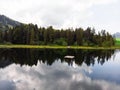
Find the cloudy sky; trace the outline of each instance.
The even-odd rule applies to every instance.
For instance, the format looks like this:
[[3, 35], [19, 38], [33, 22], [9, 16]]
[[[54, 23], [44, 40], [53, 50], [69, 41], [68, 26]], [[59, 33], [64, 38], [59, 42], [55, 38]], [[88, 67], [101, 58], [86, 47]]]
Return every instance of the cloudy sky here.
[[98, 30], [104, 29], [110, 32], [110, 33], [119, 32], [120, 26], [120, 0], [0, 0], [0, 14], [3, 14], [15, 20], [25, 23], [29, 23], [38, 24], [38, 26], [48, 26], [52, 25], [55, 28], [63, 28], [74, 27], [78, 27], [87, 28], [88, 26], [93, 27]]

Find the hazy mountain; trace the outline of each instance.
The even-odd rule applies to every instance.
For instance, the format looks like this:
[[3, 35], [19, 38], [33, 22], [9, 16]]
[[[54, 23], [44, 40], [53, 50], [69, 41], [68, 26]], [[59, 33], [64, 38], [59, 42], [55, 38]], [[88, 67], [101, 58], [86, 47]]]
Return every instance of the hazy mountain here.
[[0, 30], [6, 30], [6, 29], [14, 27], [21, 24], [20, 22], [13, 20], [8, 17], [4, 15], [0, 15]]
[[120, 32], [116, 32], [116, 33], [112, 35], [116, 38], [120, 38]]

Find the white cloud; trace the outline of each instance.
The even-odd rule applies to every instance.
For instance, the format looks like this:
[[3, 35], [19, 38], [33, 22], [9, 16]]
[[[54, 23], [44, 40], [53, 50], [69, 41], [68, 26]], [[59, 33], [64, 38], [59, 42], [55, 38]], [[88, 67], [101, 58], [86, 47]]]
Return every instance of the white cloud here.
[[[96, 5], [109, 4], [119, 1], [117, 0], [1, 0], [0, 3], [0, 13], [4, 14], [12, 18], [25, 23], [35, 23], [42, 26], [47, 26], [51, 25], [57, 28], [72, 27], [78, 27], [83, 25], [84, 27], [83, 22], [85, 21], [91, 23], [88, 20], [89, 18], [93, 16], [94, 12], [90, 11], [90, 8]], [[96, 19], [97, 21], [97, 18]]]
[[107, 4], [117, 2], [117, 0], [88, 0], [91, 1], [94, 3], [92, 4]]

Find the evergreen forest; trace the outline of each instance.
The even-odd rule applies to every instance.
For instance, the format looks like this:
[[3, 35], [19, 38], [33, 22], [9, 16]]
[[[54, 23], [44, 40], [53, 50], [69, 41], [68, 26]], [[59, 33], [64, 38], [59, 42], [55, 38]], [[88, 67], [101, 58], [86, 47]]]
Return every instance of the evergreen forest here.
[[96, 30], [94, 28], [88, 27], [88, 28], [84, 30], [84, 29], [80, 27], [81, 28], [74, 28], [76, 29], [71, 28], [65, 29], [55, 29], [51, 26], [47, 27], [48, 28], [42, 27], [37, 28], [39, 27], [37, 25], [29, 24], [21, 24], [21, 25], [11, 28], [4, 30], [0, 30], [0, 44], [15, 44], [32, 45], [53, 45], [70, 46], [70, 45], [77, 46], [113, 46], [115, 42], [113, 36], [108, 32], [105, 31], [107, 30], [101, 30], [101, 31], [96, 33]]

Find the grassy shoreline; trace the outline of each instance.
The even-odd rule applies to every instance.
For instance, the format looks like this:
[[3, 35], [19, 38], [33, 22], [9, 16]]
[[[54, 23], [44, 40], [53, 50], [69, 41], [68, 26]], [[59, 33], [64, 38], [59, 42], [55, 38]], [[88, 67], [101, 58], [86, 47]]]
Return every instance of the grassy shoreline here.
[[46, 49], [44, 48], [49, 49], [65, 49], [69, 48], [74, 49], [120, 49], [120, 46], [104, 47], [97, 47], [83, 46], [55, 46], [41, 45], [0, 45], [0, 48], [35, 48]]

